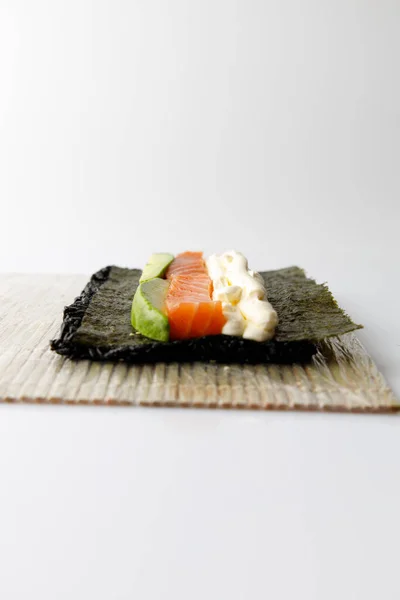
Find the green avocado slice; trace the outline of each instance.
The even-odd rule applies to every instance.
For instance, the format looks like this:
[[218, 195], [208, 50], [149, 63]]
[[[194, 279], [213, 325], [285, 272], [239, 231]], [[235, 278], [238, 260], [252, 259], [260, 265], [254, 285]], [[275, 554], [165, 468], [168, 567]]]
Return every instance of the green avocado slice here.
[[144, 268], [142, 274], [140, 278], [140, 283], [150, 280], [154, 278], [162, 278], [164, 275], [168, 267], [174, 259], [174, 255], [167, 253], [153, 253]]
[[165, 301], [169, 286], [169, 282], [160, 278], [154, 278], [139, 284], [132, 302], [131, 317], [131, 324], [137, 331], [148, 338], [160, 341], [169, 341], [169, 322], [165, 310]]

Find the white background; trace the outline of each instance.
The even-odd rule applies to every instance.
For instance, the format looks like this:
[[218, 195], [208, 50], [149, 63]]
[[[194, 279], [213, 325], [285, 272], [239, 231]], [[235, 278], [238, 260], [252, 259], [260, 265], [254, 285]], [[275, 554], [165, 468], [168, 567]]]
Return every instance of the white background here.
[[[353, 318], [367, 327], [359, 334], [396, 392], [400, 395], [399, 243], [400, 205], [400, 5], [398, 0], [95, 0], [0, 0], [0, 271], [91, 272], [109, 263], [140, 267], [151, 252], [202, 249], [207, 252], [236, 248], [248, 255], [252, 267], [260, 269], [299, 264], [320, 281], [326, 281]], [[143, 599], [232, 598], [391, 600], [400, 596], [397, 568], [400, 494], [398, 461], [400, 442], [397, 419], [294, 415], [278, 415], [45, 409], [2, 407], [0, 422], [0, 564], [0, 597], [5, 598]]]

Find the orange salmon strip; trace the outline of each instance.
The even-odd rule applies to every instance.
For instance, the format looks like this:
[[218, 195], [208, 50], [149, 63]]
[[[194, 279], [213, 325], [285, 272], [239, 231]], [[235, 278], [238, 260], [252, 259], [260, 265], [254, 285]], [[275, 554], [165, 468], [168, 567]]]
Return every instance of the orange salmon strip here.
[[222, 302], [212, 300], [212, 282], [210, 278], [201, 252], [185, 252], [176, 256], [167, 271], [166, 278], [171, 281], [166, 300], [166, 306], [170, 327], [170, 340], [176, 340], [220, 334], [226, 321], [222, 311]]

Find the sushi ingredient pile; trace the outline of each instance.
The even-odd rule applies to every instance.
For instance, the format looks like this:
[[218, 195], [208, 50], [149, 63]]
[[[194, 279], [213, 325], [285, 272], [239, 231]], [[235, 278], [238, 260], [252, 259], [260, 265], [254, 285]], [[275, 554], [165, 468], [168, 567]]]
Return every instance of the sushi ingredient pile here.
[[174, 257], [169, 254], [153, 254], [143, 271], [138, 288], [133, 299], [131, 315], [132, 326], [143, 335], [157, 341], [180, 340], [222, 334], [261, 342], [272, 338], [278, 323], [277, 313], [268, 301], [264, 281], [260, 275], [248, 269], [248, 260], [235, 250], [218, 255], [212, 255], [205, 261], [201, 252], [184, 252]]

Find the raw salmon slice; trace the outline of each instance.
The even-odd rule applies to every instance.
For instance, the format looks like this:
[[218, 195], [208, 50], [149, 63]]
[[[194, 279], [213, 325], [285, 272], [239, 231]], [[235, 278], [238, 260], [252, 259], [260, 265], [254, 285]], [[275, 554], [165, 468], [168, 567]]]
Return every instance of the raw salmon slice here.
[[208, 272], [205, 265], [202, 252], [185, 252], [177, 255], [168, 268], [166, 274], [166, 278], [169, 279], [174, 275], [184, 275], [189, 276], [197, 274], [208, 276]]
[[212, 284], [201, 252], [185, 252], [177, 256], [168, 268], [166, 276], [170, 283], [166, 301], [166, 306], [170, 327], [170, 339], [174, 340], [220, 334], [226, 321], [222, 311], [222, 302], [212, 301]]

